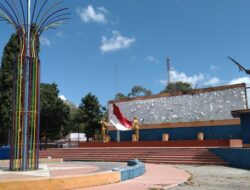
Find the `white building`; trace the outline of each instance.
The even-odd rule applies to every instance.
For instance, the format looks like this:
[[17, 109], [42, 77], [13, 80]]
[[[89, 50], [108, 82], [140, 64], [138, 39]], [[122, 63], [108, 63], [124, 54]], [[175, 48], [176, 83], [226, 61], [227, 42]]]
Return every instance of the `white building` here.
[[57, 143], [61, 145], [62, 145], [63, 148], [72, 147], [78, 147], [78, 143], [81, 142], [86, 142], [87, 140], [85, 133], [71, 133], [69, 134], [65, 137], [55, 142]]

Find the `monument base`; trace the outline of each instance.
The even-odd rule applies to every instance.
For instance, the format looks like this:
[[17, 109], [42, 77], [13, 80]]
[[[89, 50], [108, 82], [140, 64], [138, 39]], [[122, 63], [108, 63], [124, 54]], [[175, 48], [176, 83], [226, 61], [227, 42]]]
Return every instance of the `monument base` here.
[[250, 144], [243, 144], [243, 147], [246, 148], [250, 148]]

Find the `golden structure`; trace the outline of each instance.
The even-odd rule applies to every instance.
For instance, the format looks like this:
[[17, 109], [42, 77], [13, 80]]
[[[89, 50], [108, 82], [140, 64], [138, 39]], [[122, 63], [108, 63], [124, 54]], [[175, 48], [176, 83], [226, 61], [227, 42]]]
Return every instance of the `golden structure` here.
[[109, 125], [106, 121], [106, 119], [104, 118], [102, 118], [100, 124], [101, 122], [101, 127], [102, 141], [104, 142], [108, 142], [108, 138], [107, 133]]
[[139, 121], [137, 117], [134, 117], [133, 125], [132, 126], [135, 131], [135, 135], [134, 133], [135, 137], [135, 141], [138, 142], [139, 140]]

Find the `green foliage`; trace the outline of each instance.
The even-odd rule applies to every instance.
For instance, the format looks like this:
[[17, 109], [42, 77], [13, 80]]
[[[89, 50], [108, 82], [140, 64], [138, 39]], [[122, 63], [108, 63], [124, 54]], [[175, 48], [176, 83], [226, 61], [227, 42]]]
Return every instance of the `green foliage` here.
[[119, 100], [126, 99], [129, 97], [121, 93], [117, 93], [115, 96], [115, 100]]
[[144, 96], [148, 96], [152, 95], [152, 94], [151, 90], [147, 90], [147, 89], [141, 86], [134, 86], [131, 90], [131, 91], [128, 95], [128, 97], [134, 98], [135, 97]]
[[76, 132], [81, 132], [80, 127], [77, 122], [76, 119], [79, 109], [80, 108], [78, 108], [72, 103], [67, 100], [63, 102], [69, 107], [70, 113], [69, 120], [66, 126], [63, 127], [62, 135], [65, 136], [69, 134], [69, 133]]
[[[46, 143], [48, 139], [53, 140], [57, 139], [64, 135], [71, 130], [69, 123], [69, 120], [71, 116], [70, 113], [71, 108], [58, 97], [59, 89], [58, 91], [57, 85], [53, 83], [54, 84], [41, 84], [41, 115], [40, 123], [41, 121], [40, 135], [45, 138]], [[8, 133], [12, 126], [12, 111], [13, 77], [13, 67], [19, 53], [19, 41], [17, 35], [13, 34], [8, 42], [5, 47], [3, 53], [0, 70], [0, 144], [6, 144], [8, 139]], [[39, 52], [39, 42], [37, 45], [37, 52]], [[74, 114], [73, 107], [72, 109], [72, 115]], [[61, 129], [65, 129], [62, 131]]]
[[102, 108], [100, 104], [99, 103], [98, 98], [90, 93], [89, 93], [83, 98], [82, 98], [78, 113], [77, 112], [77, 117], [75, 118], [80, 125], [81, 123], [84, 128], [84, 130], [83, 130], [87, 137], [88, 140], [91, 136], [92, 138], [96, 135], [95, 134], [99, 133], [100, 129], [100, 125], [99, 123], [102, 117]]
[[192, 85], [190, 83], [179, 81], [175, 82], [172, 82], [167, 85], [165, 89], [166, 90], [164, 90], [159, 93], [171, 93], [180, 92], [184, 92], [184, 93], [190, 90], [192, 90]]
[[[13, 34], [10, 38], [5, 47], [4, 47], [0, 70], [0, 144], [6, 144], [8, 139], [8, 133], [12, 126], [12, 105], [13, 83], [13, 68], [19, 54], [20, 46], [19, 40], [17, 34]], [[37, 48], [37, 52], [39, 52], [39, 43], [38, 41]]]
[[13, 34], [10, 38], [10, 39], [4, 48], [3, 54], [1, 62], [0, 75], [0, 144], [6, 144], [8, 139], [8, 133], [12, 126], [12, 101], [13, 79], [13, 63], [14, 65], [16, 59], [19, 52], [19, 43], [17, 35]]
[[41, 138], [45, 140], [45, 144], [49, 140], [53, 141], [54, 140], [61, 138], [63, 136], [62, 131], [63, 128], [68, 124], [70, 116], [70, 110], [69, 106], [62, 101], [58, 96], [59, 95], [59, 91], [56, 84], [52, 83], [53, 84], [41, 84], [41, 112], [40, 116], [41, 116], [40, 134]]
[[72, 114], [71, 121], [70, 119], [70, 124], [71, 132], [84, 132], [85, 123], [84, 122], [84, 118], [86, 117], [84, 112], [79, 108], [77, 108], [77, 110], [73, 113]]
[[122, 100], [132, 98], [143, 96], [148, 96], [152, 95], [152, 91], [145, 88], [141, 86], [137, 85], [133, 87], [132, 88], [130, 93], [127, 94], [129, 95], [125, 95], [122, 93], [117, 93], [115, 96], [115, 100]]

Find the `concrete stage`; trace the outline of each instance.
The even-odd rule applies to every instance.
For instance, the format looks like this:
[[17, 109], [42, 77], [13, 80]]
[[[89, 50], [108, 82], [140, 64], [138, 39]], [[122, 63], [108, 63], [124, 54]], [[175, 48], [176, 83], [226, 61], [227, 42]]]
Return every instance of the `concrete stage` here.
[[149, 141], [131, 142], [127, 141], [121, 142], [108, 142], [106, 143], [94, 141], [90, 142], [84, 142], [79, 144], [79, 147], [201, 147], [205, 148], [214, 147], [242, 147], [242, 140], [240, 139], [232, 139], [228, 140], [186, 140], [166, 141]]

